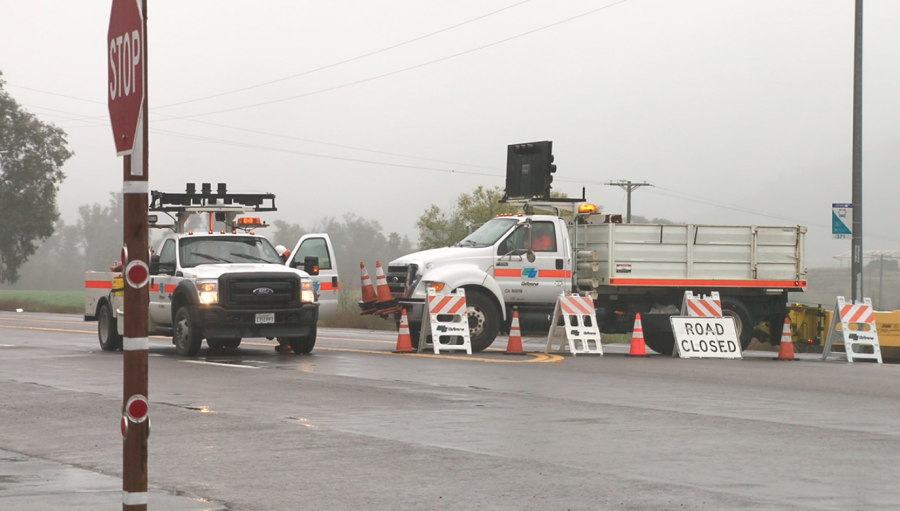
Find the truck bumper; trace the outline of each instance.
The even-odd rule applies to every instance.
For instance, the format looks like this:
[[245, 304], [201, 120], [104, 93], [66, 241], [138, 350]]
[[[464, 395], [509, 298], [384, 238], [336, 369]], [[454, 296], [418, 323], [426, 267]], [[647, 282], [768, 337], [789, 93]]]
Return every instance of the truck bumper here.
[[407, 311], [407, 318], [410, 323], [421, 323], [422, 321], [425, 308], [423, 300], [404, 298], [397, 300], [401, 306]]
[[[199, 327], [205, 338], [301, 337], [309, 335], [311, 328], [317, 324], [319, 304], [313, 303], [294, 308], [269, 311], [230, 309], [225, 309], [219, 306], [194, 306], [190, 309], [193, 322]], [[275, 317], [275, 323], [256, 324], [257, 314], [274, 313]]]

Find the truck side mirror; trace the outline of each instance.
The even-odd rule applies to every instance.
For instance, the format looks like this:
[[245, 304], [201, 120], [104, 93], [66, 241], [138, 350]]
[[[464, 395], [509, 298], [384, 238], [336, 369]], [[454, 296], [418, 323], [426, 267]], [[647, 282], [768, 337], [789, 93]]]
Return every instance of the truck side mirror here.
[[303, 269], [305, 272], [312, 276], [319, 275], [319, 260], [317, 256], [305, 256], [304, 260]]
[[149, 273], [152, 277], [159, 274], [159, 262], [160, 256], [155, 254], [150, 256]]

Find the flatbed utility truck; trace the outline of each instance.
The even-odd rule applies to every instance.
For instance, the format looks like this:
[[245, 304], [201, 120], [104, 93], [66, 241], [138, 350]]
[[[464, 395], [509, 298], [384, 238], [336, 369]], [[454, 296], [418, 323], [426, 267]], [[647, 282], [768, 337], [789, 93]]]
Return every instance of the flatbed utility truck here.
[[[733, 316], [742, 347], [746, 348], [753, 336], [755, 326], [763, 321], [777, 326], [784, 322], [788, 294], [806, 289], [804, 252], [805, 226], [737, 226], [727, 225], [627, 224], [615, 222], [616, 216], [596, 214], [596, 207], [585, 202], [562, 202], [531, 200], [522, 202], [523, 213], [501, 215], [487, 222], [453, 246], [409, 254], [389, 263], [386, 276], [393, 295], [409, 312], [410, 329], [414, 339], [420, 328], [427, 286], [439, 290], [465, 288], [472, 347], [477, 352], [490, 346], [500, 331], [508, 331], [513, 309], [517, 309], [523, 333], [546, 335], [558, 295], [575, 292], [593, 297], [601, 333], [631, 333], [636, 313], [641, 313], [646, 344], [655, 351], [670, 354], [674, 343], [668, 317], [679, 314], [685, 290], [701, 295], [719, 291], [724, 315]], [[776, 327], [764, 341], [779, 342], [781, 330]], [[536, 214], [534, 210], [543, 208], [555, 214]]]

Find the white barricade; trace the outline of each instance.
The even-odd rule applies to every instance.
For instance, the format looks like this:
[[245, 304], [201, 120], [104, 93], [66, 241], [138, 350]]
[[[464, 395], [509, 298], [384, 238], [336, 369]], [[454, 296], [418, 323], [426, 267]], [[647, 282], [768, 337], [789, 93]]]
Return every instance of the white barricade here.
[[[681, 312], [681, 316], [671, 318], [694, 318], [699, 317], [722, 318], [722, 310], [720, 297], [718, 291], [712, 291], [710, 295], [706, 295], [694, 296], [692, 291], [687, 290], [684, 294]], [[690, 358], [687, 354], [682, 352], [679, 348], [679, 342], [677, 333], [675, 330], [675, 323], [672, 323], [673, 335], [675, 338], [675, 344], [673, 347], [672, 357]]]
[[[846, 356], [847, 361], [851, 363], [856, 359], [876, 360], [878, 364], [883, 364], [882, 359], [873, 309], [870, 298], [864, 298], [862, 303], [858, 302], [851, 304], [847, 304], [843, 296], [837, 296], [836, 303], [823, 353], [822, 360], [825, 360], [830, 353], [833, 344], [839, 335], [843, 337]], [[860, 346], [871, 346], [874, 352], [870, 354], [853, 349]], [[837, 326], [839, 322], [842, 330], [838, 333]], [[856, 329], [851, 329], [850, 325], [854, 325]]]
[[722, 309], [720, 297], [718, 292], [714, 291], [708, 296], [694, 296], [692, 291], [685, 291], [681, 312], [681, 316], [694, 317], [722, 317]]
[[[600, 333], [596, 318], [596, 312], [592, 298], [585, 296], [560, 294], [557, 300], [546, 345], [545, 354], [551, 350], [557, 326], [560, 316], [564, 318], [565, 336], [568, 342], [568, 349], [574, 356], [578, 354], [594, 354], [603, 355]], [[559, 351], [563, 351], [563, 342], [561, 338], [559, 347]]]
[[422, 330], [423, 334], [430, 328], [434, 353], [439, 355], [441, 350], [447, 351], [464, 350], [471, 356], [472, 350], [470, 339], [465, 290], [461, 288], [457, 289], [456, 293], [443, 294], [435, 293], [433, 289], [428, 288], [427, 301], [427, 310], [423, 318], [428, 325], [422, 324]]

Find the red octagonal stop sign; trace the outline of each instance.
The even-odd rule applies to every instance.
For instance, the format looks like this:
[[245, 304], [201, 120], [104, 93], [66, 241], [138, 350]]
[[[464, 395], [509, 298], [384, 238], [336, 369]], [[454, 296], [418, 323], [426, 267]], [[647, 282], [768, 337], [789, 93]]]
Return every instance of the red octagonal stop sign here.
[[145, 92], [143, 20], [138, 0], [113, 0], [107, 40], [108, 62], [108, 77], [107, 92], [109, 113], [118, 155], [132, 154]]

